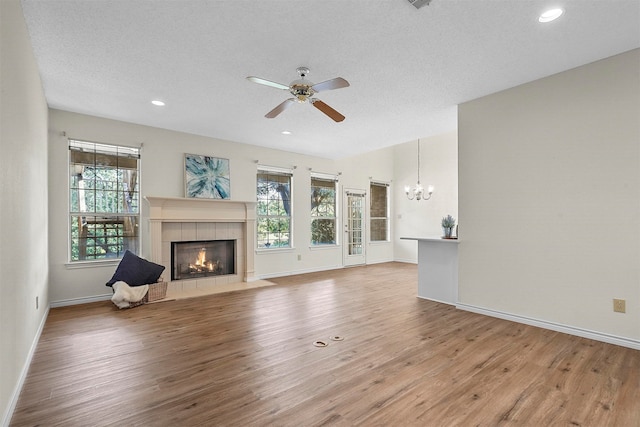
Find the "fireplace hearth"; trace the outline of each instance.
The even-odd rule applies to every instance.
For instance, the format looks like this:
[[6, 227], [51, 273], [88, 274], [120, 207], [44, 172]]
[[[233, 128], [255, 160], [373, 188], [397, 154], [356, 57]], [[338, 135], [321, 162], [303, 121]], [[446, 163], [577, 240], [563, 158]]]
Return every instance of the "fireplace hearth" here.
[[180, 280], [236, 274], [235, 262], [236, 244], [236, 240], [209, 240], [205, 241], [183, 241], [171, 243], [171, 261], [172, 265], [171, 274], [171, 280]]

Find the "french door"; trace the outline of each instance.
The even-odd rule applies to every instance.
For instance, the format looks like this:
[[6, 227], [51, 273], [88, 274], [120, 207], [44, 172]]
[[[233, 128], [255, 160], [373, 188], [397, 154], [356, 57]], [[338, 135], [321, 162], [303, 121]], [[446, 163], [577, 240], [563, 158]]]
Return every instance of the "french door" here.
[[366, 192], [362, 190], [345, 189], [343, 198], [344, 200], [343, 206], [345, 207], [343, 220], [344, 228], [343, 253], [343, 262], [344, 266], [364, 265], [366, 261], [365, 241], [366, 231], [365, 208], [365, 200]]

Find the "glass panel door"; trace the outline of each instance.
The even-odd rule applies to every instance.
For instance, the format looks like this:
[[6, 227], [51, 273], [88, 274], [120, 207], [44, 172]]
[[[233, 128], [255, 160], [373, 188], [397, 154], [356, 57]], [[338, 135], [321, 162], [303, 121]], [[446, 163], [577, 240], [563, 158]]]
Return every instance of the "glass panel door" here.
[[365, 209], [365, 196], [366, 194], [364, 190], [345, 190], [344, 197], [345, 202], [344, 219], [344, 229], [345, 233], [344, 246], [344, 265], [347, 266], [365, 264], [366, 260], [365, 255], [365, 238], [366, 232]]

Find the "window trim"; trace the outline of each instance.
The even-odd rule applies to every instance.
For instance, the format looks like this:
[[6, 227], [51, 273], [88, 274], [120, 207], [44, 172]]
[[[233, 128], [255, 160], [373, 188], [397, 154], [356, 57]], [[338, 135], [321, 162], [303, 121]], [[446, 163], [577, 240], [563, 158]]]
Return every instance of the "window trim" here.
[[[374, 245], [379, 244], [383, 244], [391, 242], [391, 202], [390, 197], [391, 183], [385, 181], [373, 180], [371, 179], [369, 183], [369, 192], [370, 196], [369, 209], [369, 243]], [[386, 187], [386, 217], [374, 217], [371, 212], [371, 209], [373, 201], [373, 195], [372, 186]], [[372, 221], [375, 219], [385, 219], [387, 224], [386, 229], [386, 238], [383, 240], [372, 240]]]
[[313, 180], [315, 179], [321, 181], [330, 182], [334, 183], [334, 217], [315, 217], [311, 215], [311, 207], [310, 205], [309, 222], [309, 230], [311, 233], [311, 225], [314, 219], [334, 219], [335, 223], [334, 236], [334, 243], [313, 243], [312, 238], [312, 234], [309, 235], [309, 248], [331, 248], [340, 246], [339, 220], [339, 204], [338, 200], [339, 196], [339, 182], [338, 175], [310, 171], [310, 184], [309, 191], [313, 186]]
[[257, 177], [261, 172], [276, 175], [289, 176], [290, 192], [289, 196], [290, 200], [289, 229], [289, 246], [281, 247], [259, 247], [258, 230], [258, 226], [259, 220], [262, 216], [258, 213], [256, 205], [255, 238], [255, 251], [257, 254], [290, 251], [295, 249], [294, 240], [294, 168], [289, 168], [274, 166], [259, 164], [257, 164], [256, 175], [256, 201], [258, 201], [257, 186]]
[[[87, 146], [92, 145], [97, 152], [105, 154], [117, 155], [118, 148], [130, 154], [121, 157], [128, 158], [137, 158], [138, 213], [134, 214], [127, 214], [123, 216], [137, 216], [137, 224], [141, 228], [142, 214], [142, 161], [141, 157], [142, 145], [132, 145], [111, 143], [97, 142], [85, 139], [71, 138], [70, 136], [67, 140], [67, 157], [66, 174], [67, 180], [66, 191], [67, 215], [66, 213], [67, 231], [66, 235], [67, 243], [67, 260], [64, 264], [67, 269], [76, 269], [102, 267], [116, 265], [120, 262], [122, 256], [114, 258], [72, 260], [72, 235], [71, 218], [80, 214], [87, 214], [87, 216], [99, 216], [105, 213], [93, 212], [75, 212], [71, 210], [71, 182], [69, 173], [70, 171], [72, 160], [73, 143]], [[136, 244], [138, 251], [142, 251], [142, 232], [139, 227], [136, 238]], [[109, 147], [114, 148], [114, 151], [107, 150], [103, 151], [98, 150], [97, 147]], [[115, 213], [111, 216], [121, 216], [125, 213]]]

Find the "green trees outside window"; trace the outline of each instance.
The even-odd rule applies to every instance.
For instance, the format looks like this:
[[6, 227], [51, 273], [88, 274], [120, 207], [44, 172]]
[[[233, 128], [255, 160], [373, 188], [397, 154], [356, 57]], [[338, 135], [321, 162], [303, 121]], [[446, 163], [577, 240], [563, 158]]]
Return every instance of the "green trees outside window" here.
[[336, 185], [335, 180], [324, 179], [312, 176], [311, 179], [311, 245], [336, 244]]
[[262, 249], [291, 247], [291, 174], [281, 173], [265, 170], [258, 170], [257, 177], [257, 246]]
[[137, 254], [139, 243], [139, 150], [135, 148], [113, 146], [81, 141], [69, 140], [70, 200], [69, 212], [70, 224], [70, 262], [121, 258], [127, 248]]

